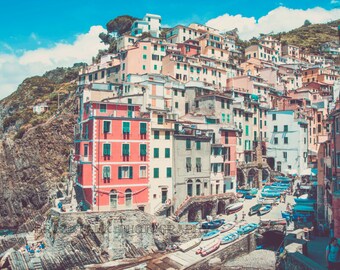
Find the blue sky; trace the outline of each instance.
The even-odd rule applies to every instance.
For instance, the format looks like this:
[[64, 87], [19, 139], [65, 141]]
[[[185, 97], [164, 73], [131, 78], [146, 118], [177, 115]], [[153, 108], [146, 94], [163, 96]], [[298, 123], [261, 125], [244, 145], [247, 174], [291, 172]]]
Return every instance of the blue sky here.
[[98, 35], [105, 30], [105, 26], [108, 21], [120, 15], [129, 15], [142, 18], [147, 13], [161, 14], [163, 26], [174, 26], [179, 23], [187, 25], [193, 22], [206, 24], [222, 31], [238, 28], [240, 37], [245, 40], [263, 33], [287, 31], [301, 26], [307, 18], [313, 23], [324, 23], [340, 18], [340, 0], [206, 0], [170, 0], [166, 1], [158, 0], [122, 0], [118, 1], [102, 0], [18, 0], [15, 1], [0, 0], [1, 7], [0, 26], [0, 99], [12, 93], [25, 78], [42, 74], [47, 71], [59, 67], [71, 66], [77, 62], [84, 62], [91, 63], [92, 56], [96, 55], [99, 49], [107, 48], [99, 40]]
[[91, 25], [100, 25], [105, 26], [106, 22], [119, 15], [127, 14], [142, 18], [146, 12], [160, 14], [163, 19], [163, 23], [171, 26], [180, 23], [188, 23], [194, 21], [200, 23], [204, 23], [210, 19], [226, 13], [233, 15], [240, 14], [246, 17], [253, 17], [257, 19], [265, 15], [270, 11], [280, 6], [295, 9], [305, 9], [319, 6], [328, 10], [334, 8], [336, 0], [277, 0], [262, 0], [258, 1], [250, 0], [211, 0], [207, 1], [193, 0], [178, 1], [144, 0], [123, 1], [97, 0], [60, 0], [56, 1], [42, 0], [25, 0], [9, 1], [1, 0], [1, 7], [0, 25], [5, 26], [0, 29], [0, 52], [14, 52], [19, 54], [26, 50], [42, 47], [51, 47], [56, 41], [72, 42], [77, 34], [87, 32]]

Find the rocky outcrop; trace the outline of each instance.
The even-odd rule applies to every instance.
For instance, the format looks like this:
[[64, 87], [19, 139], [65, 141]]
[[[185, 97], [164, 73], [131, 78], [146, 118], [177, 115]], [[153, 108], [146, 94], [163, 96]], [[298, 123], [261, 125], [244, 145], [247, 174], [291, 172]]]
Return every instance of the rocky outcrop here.
[[0, 227], [17, 227], [22, 224], [28, 219], [38, 214], [40, 209], [45, 205], [49, 204], [49, 198], [55, 194], [57, 189], [57, 184], [67, 178], [68, 164], [68, 158], [70, 151], [73, 147], [73, 128], [75, 121], [75, 115], [65, 112], [43, 124], [34, 127], [27, 131], [21, 139], [15, 139], [7, 137], [0, 141]]

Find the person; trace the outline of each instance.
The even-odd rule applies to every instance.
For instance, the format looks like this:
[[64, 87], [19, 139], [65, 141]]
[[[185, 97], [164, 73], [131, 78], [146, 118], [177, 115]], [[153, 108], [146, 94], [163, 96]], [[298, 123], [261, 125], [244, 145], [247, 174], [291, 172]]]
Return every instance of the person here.
[[245, 217], [246, 215], [244, 211], [242, 213], [242, 221], [246, 220], [245, 219]]
[[339, 246], [337, 238], [333, 237], [330, 242], [326, 248], [326, 258], [328, 265], [328, 269], [339, 269], [338, 267], [340, 266], [339, 261], [339, 254], [340, 246]]
[[333, 238], [334, 236], [334, 220], [332, 220], [330, 224], [330, 237]]
[[235, 212], [235, 223], [237, 221], [238, 217], [238, 216]]

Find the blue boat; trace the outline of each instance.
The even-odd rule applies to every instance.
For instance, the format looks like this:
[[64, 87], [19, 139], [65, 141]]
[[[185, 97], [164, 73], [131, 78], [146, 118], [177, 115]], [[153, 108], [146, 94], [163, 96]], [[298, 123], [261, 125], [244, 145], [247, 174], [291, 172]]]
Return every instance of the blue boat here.
[[247, 194], [243, 197], [246, 199], [252, 199], [255, 197], [253, 195]]
[[215, 230], [208, 232], [202, 235], [202, 241], [211, 239], [218, 236], [219, 234], [220, 236], [220, 231], [218, 230]]
[[237, 230], [238, 234], [241, 235], [249, 233], [253, 231], [258, 228], [258, 224], [252, 223], [248, 223], [250, 224], [247, 224], [241, 227]]
[[307, 205], [298, 204], [293, 207], [293, 220], [297, 220], [297, 219], [301, 218], [306, 221], [308, 221], [313, 220], [315, 211], [313, 206]]
[[223, 219], [218, 219], [213, 221], [207, 222], [203, 222], [202, 225], [202, 229], [216, 229], [225, 223], [225, 220]]
[[283, 211], [281, 212], [282, 218], [286, 219], [290, 219], [291, 215], [292, 214], [286, 211]]
[[271, 211], [272, 210], [272, 206], [268, 204], [266, 205], [265, 205], [259, 209], [258, 213], [259, 215], [263, 215]]
[[279, 192], [261, 192], [261, 196], [263, 197], [267, 197], [271, 198], [280, 197], [281, 193]]
[[227, 244], [232, 242], [239, 238], [239, 234], [237, 232], [233, 232], [233, 233], [228, 234], [225, 236], [221, 238], [221, 245]]
[[275, 182], [270, 185], [272, 186], [279, 186], [290, 187], [290, 183], [283, 183], [279, 182]]
[[308, 199], [294, 198], [294, 200], [297, 204], [301, 204], [312, 205], [316, 203], [316, 200], [314, 199]]

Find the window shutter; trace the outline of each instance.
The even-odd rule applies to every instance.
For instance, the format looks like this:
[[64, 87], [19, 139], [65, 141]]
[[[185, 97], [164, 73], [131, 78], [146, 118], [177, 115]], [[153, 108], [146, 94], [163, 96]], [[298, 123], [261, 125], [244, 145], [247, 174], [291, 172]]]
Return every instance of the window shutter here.
[[170, 148], [165, 148], [165, 158], [170, 158]]
[[128, 122], [123, 122], [123, 133], [130, 133], [130, 123]]
[[125, 156], [129, 156], [130, 152], [129, 154], [129, 144], [123, 144], [123, 155]]
[[110, 156], [111, 154], [111, 153], [110, 149], [111, 151], [110, 146], [112, 145], [108, 144], [104, 144], [104, 154], [103, 152], [104, 156]]
[[142, 156], [146, 156], [146, 144], [140, 144], [140, 155]]
[[146, 134], [147, 133], [146, 130], [146, 123], [140, 123], [140, 134]]
[[196, 141], [196, 149], [199, 150], [201, 149], [201, 142], [200, 141]]
[[122, 167], [118, 167], [118, 179], [122, 179]]
[[133, 179], [133, 168], [131, 165], [129, 168], [129, 178], [132, 179]]
[[154, 158], [158, 158], [159, 156], [159, 148], [154, 148]]
[[109, 133], [110, 131], [110, 123], [112, 123], [108, 121], [104, 121], [104, 133]]

